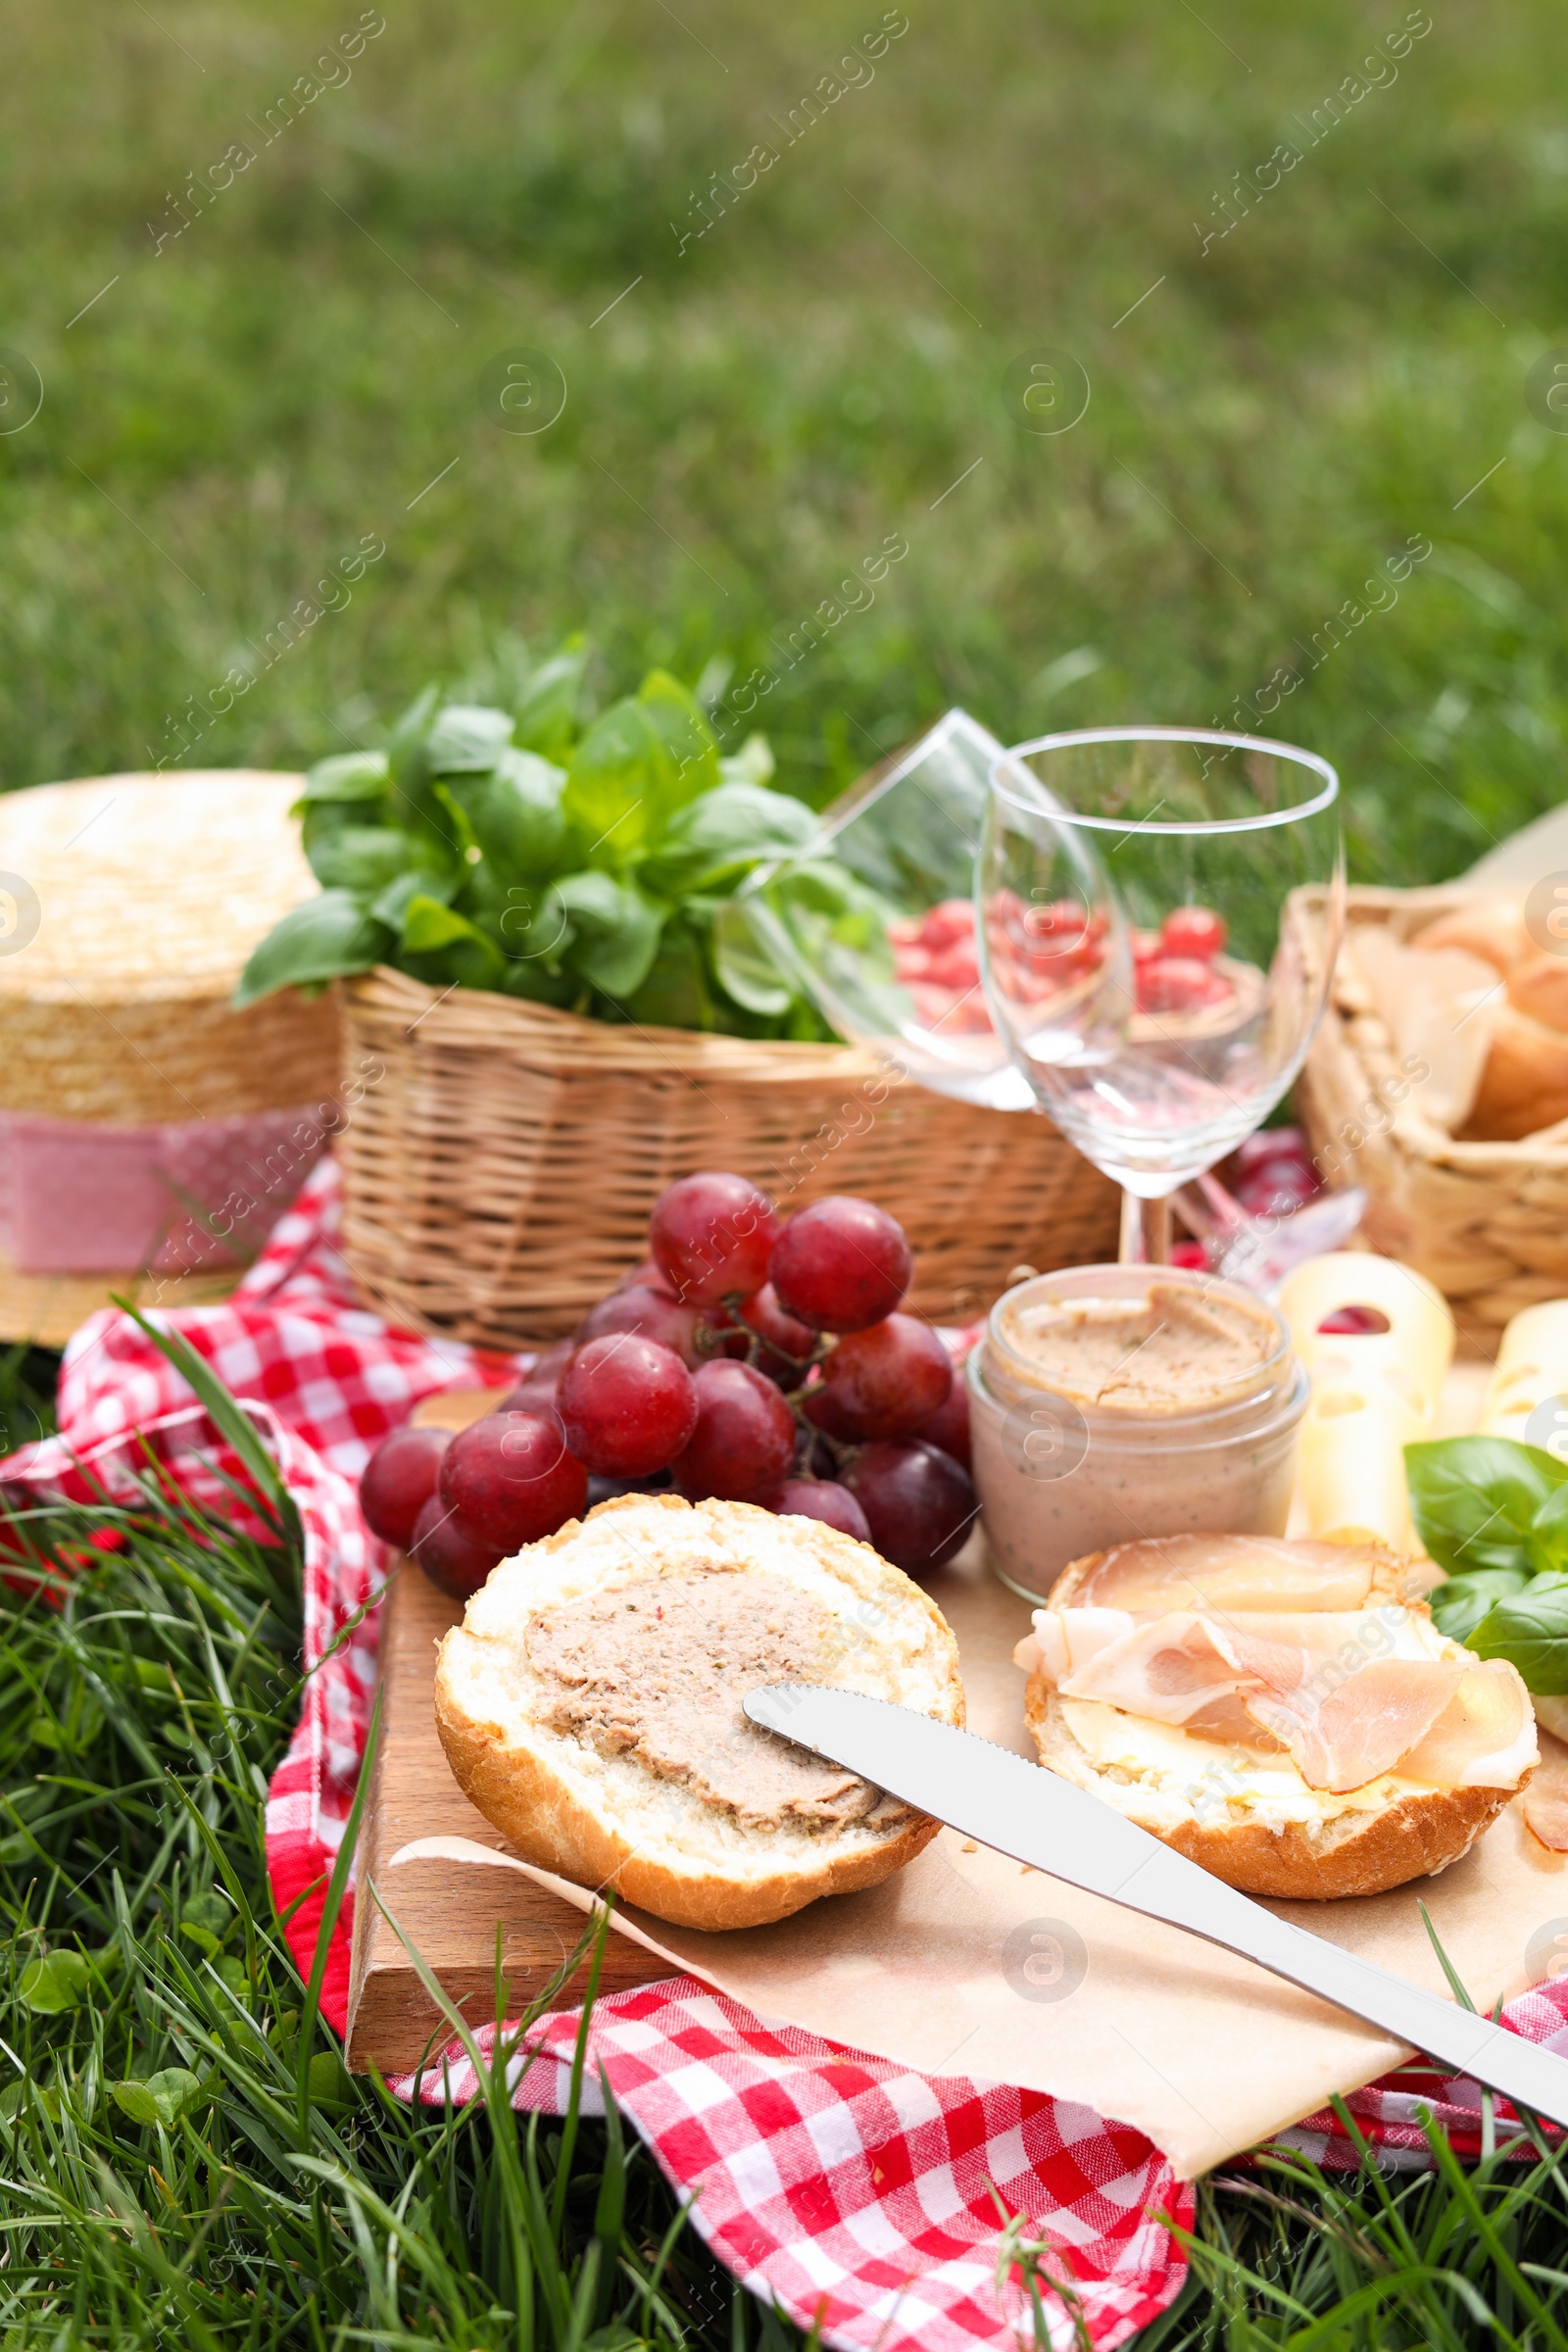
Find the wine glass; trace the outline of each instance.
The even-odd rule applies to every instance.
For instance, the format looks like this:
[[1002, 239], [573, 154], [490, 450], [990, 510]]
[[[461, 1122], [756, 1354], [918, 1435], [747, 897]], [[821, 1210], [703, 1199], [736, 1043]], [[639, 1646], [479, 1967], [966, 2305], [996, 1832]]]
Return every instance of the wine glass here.
[[[1277, 1102], [1299, 1070], [1323, 1004], [1344, 920], [1344, 862], [1335, 769], [1314, 754], [1260, 738], [1174, 728], [1108, 728], [1037, 738], [995, 760], [975, 877], [983, 983], [995, 1022], [1040, 1105], [1089, 1159], [1123, 1186], [1122, 1257], [1167, 1258], [1170, 1194], [1237, 1147]], [[1306, 892], [1320, 893], [1321, 915], [1309, 915]]]
[[1032, 1111], [1036, 1100], [993, 1024], [980, 982], [974, 933], [974, 868], [994, 762], [1005, 756], [1002, 742], [961, 709], [953, 709], [911, 744], [880, 763], [824, 812], [817, 832], [799, 854], [758, 869], [742, 895], [743, 909], [765, 955], [794, 986], [811, 998], [838, 1036], [882, 1054], [933, 1091], [998, 1108]]

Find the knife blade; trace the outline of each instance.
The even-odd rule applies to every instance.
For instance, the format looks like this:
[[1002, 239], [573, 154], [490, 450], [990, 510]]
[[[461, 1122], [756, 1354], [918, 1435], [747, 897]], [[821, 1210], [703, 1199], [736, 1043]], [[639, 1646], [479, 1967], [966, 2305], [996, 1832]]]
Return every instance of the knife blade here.
[[1024, 1757], [914, 1710], [833, 1687], [784, 1683], [760, 1687], [745, 1696], [745, 1710], [752, 1723], [810, 1749], [988, 1846], [1087, 1891], [1212, 1942], [1358, 2017], [1507, 2097], [1512, 2103], [1568, 2129], [1568, 2060], [1281, 1918], [1166, 1845], [1096, 1796]]

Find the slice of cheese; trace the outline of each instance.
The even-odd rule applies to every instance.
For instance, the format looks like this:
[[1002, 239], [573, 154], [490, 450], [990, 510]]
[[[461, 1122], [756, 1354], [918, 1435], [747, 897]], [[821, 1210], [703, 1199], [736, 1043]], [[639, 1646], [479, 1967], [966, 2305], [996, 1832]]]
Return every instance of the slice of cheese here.
[[[1454, 1348], [1454, 1321], [1443, 1296], [1426, 1278], [1394, 1259], [1348, 1251], [1329, 1253], [1297, 1267], [1281, 1288], [1280, 1302], [1296, 1351], [1311, 1377], [1312, 1395], [1300, 1436], [1298, 1486], [1312, 1535], [1348, 1544], [1379, 1541], [1404, 1551], [1419, 1549], [1410, 1519], [1403, 1461], [1403, 1446], [1430, 1436], [1441, 1390]], [[1381, 1331], [1326, 1332], [1320, 1326], [1347, 1307], [1371, 1308], [1388, 1326]]]

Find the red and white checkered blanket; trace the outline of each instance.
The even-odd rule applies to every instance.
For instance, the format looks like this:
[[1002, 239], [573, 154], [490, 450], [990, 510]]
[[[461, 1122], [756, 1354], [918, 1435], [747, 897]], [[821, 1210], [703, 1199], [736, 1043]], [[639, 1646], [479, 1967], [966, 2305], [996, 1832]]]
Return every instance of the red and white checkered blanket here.
[[[1191, 2227], [1194, 2195], [1143, 2134], [1068, 2102], [963, 2077], [930, 2078], [763, 2020], [687, 1978], [602, 1999], [591, 2022], [585, 2106], [597, 2104], [597, 2064], [718, 2257], [752, 2289], [845, 2352], [963, 2352], [1029, 2338], [1030, 2305], [1017, 2266], [1007, 2272], [1000, 2205], [1043, 2254], [1052, 2343], [1115, 2347], [1173, 2299], [1187, 2260], [1166, 2223]], [[266, 1828], [272, 1891], [302, 1972], [312, 1966], [326, 1883], [357, 1787], [375, 1682], [378, 1585], [388, 1563], [359, 1515], [355, 1484], [370, 1449], [427, 1395], [451, 1387], [495, 1386], [513, 1376], [514, 1360], [393, 1330], [359, 1304], [336, 1247], [339, 1177], [323, 1160], [231, 1298], [165, 1316], [245, 1405], [298, 1508], [304, 1533], [306, 1684], [300, 1725], [270, 1787]], [[0, 1462], [0, 1482], [13, 1495], [87, 1499], [123, 1490], [149, 1448], [195, 1502], [233, 1515], [246, 1471], [179, 1376], [131, 1318], [107, 1309], [85, 1323], [67, 1348], [59, 1395], [60, 1435]], [[1479, 2149], [1478, 2089], [1412, 2066], [1354, 2095], [1348, 2104], [1387, 2163], [1424, 2160], [1416, 2098], [1448, 2125], [1460, 2153]], [[563, 2012], [538, 2021], [514, 2095], [517, 2106], [562, 2109], [579, 2017]], [[1530, 2037], [1568, 2045], [1568, 1984], [1550, 1984], [1511, 2004], [1504, 2021]], [[443, 2068], [392, 2086], [409, 2098], [472, 2097], [473, 2066], [455, 2042]], [[323, 1984], [322, 2011], [337, 2032], [346, 2026], [351, 1902], [335, 1930]], [[1335, 2120], [1325, 2113], [1284, 2136], [1330, 2167], [1356, 2161]]]

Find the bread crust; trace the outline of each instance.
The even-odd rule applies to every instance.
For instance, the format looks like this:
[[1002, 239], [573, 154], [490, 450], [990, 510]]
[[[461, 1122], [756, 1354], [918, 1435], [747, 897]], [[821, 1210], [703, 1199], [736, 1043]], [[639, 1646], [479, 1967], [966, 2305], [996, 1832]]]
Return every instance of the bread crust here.
[[1479, 956], [1504, 975], [1530, 956], [1532, 943], [1525, 928], [1522, 907], [1517, 898], [1483, 899], [1446, 910], [1415, 935], [1409, 944], [1424, 950], [1458, 948]]
[[[1469, 1788], [1405, 1794], [1377, 1812], [1348, 1811], [1316, 1831], [1296, 1822], [1276, 1826], [1243, 1821], [1203, 1823], [1195, 1813], [1172, 1827], [1140, 1817], [1135, 1801], [1116, 1808], [1227, 1884], [1250, 1894], [1287, 1899], [1322, 1900], [1379, 1893], [1441, 1870], [1461, 1857], [1528, 1783], [1528, 1772], [1514, 1788]], [[1087, 1789], [1102, 1794], [1101, 1771], [1071, 1731], [1056, 1692], [1037, 1671], [1027, 1683], [1024, 1713], [1042, 1764]], [[1052, 1591], [1052, 1606], [1063, 1607], [1104, 1555], [1102, 1551], [1069, 1564]], [[1401, 1590], [1399, 1556], [1390, 1551], [1374, 1572], [1373, 1603]]]
[[[811, 1840], [820, 1850], [778, 1869], [737, 1874], [639, 1843], [609, 1802], [591, 1802], [562, 1770], [564, 1738], [529, 1724], [520, 1711], [506, 1723], [474, 1712], [466, 1693], [475, 1638], [466, 1620], [440, 1643], [434, 1690], [437, 1729], [455, 1778], [469, 1799], [526, 1861], [585, 1886], [608, 1891], [670, 1923], [711, 1931], [768, 1925], [825, 1894], [852, 1892], [878, 1883], [910, 1861], [937, 1834], [941, 1824], [921, 1814], [868, 1843], [827, 1830]], [[965, 1717], [955, 1637], [930, 1597], [867, 1546], [818, 1521], [776, 1516], [745, 1503], [710, 1502], [695, 1506], [672, 1494], [613, 1498], [517, 1556], [527, 1563], [570, 1547], [593, 1523], [627, 1510], [701, 1516], [710, 1532], [745, 1556], [749, 1535], [786, 1530], [794, 1544], [863, 1601], [924, 1616], [932, 1641], [934, 1716], [961, 1726]], [[764, 1840], [767, 1833], [746, 1831], [747, 1840]]]
[[1532, 1016], [1510, 1002], [1495, 1007], [1487, 1058], [1466, 1133], [1482, 1140], [1518, 1141], [1568, 1116], [1568, 1034]]

